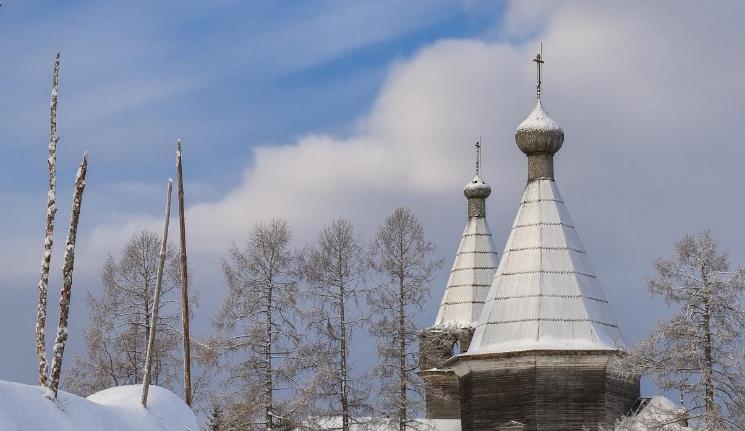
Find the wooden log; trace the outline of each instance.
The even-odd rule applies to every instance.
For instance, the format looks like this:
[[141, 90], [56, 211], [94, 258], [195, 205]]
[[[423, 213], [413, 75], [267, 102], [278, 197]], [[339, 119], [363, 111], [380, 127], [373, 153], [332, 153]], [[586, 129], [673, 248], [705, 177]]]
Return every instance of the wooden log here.
[[145, 367], [143, 379], [143, 385], [141, 403], [146, 408], [151, 375], [151, 370], [154, 353], [158, 314], [163, 274], [165, 263], [167, 247], [171, 205], [172, 191], [173, 182], [170, 178], [168, 181], [163, 233], [156, 276], [156, 282], [151, 314]]
[[57, 132], [57, 109], [60, 62], [60, 55], [58, 51], [54, 65], [50, 105], [50, 138], [48, 148], [49, 189], [47, 198], [46, 226], [45, 231], [44, 248], [39, 281], [37, 287], [39, 292], [36, 327], [36, 351], [39, 364], [38, 371], [40, 385], [44, 387], [47, 385], [47, 365], [45, 345], [46, 341], [45, 334], [49, 275], [53, 244], [54, 223], [57, 210], [56, 203], [56, 173], [57, 145], [59, 138]]
[[191, 406], [192, 402], [191, 369], [189, 316], [188, 283], [188, 273], [186, 243], [185, 212], [183, 181], [183, 175], [181, 145], [181, 141], [177, 140], [177, 178], [178, 186], [180, 241], [181, 285], [181, 309], [183, 340], [183, 373], [184, 399], [187, 405]]
[[61, 290], [59, 323], [55, 340], [51, 370], [51, 379], [49, 385], [52, 397], [56, 399], [58, 390], [65, 346], [68, 336], [68, 326], [74, 264], [74, 255], [78, 223], [81, 210], [83, 193], [85, 188], [88, 162], [86, 151], [76, 175], [75, 188], [73, 195], [72, 212], [66, 242], [66, 249], [64, 257], [63, 276], [63, 285]]

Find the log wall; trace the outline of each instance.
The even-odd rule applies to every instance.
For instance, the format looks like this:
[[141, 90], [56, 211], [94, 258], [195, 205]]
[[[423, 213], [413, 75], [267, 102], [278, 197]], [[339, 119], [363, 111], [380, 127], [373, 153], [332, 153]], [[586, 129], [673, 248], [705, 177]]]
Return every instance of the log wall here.
[[433, 371], [420, 374], [425, 383], [425, 388], [426, 410], [427, 418], [434, 419], [456, 419], [460, 417], [459, 382], [458, 377], [453, 371]]
[[614, 352], [528, 352], [497, 355], [490, 357], [466, 356], [454, 358], [450, 366], [459, 376], [462, 431], [494, 430], [511, 421], [523, 424], [528, 431], [549, 431], [580, 430], [584, 425], [594, 429], [599, 426], [612, 429], [616, 420], [622, 416], [639, 396], [639, 377], [622, 374]]
[[459, 381], [458, 376], [451, 370], [443, 369], [444, 364], [453, 357], [455, 344], [459, 341], [461, 348], [469, 346], [474, 331], [470, 328], [445, 331], [434, 327], [419, 333], [419, 363], [420, 373], [425, 385], [425, 402], [427, 419], [455, 419], [460, 418]]

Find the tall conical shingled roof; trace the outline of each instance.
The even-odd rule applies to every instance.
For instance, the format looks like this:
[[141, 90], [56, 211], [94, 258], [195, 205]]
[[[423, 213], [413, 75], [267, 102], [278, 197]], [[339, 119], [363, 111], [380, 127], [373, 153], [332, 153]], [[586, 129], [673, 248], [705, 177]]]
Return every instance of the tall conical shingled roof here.
[[614, 350], [624, 347], [622, 336], [608, 302], [595, 274], [556, 184], [552, 179], [531, 180], [526, 186], [519, 209], [471, 343], [468, 353], [494, 353], [533, 350]]
[[623, 337], [556, 184], [553, 173], [553, 156], [561, 147], [564, 137], [563, 130], [544, 110], [539, 91], [536, 109], [518, 126], [515, 137], [518, 147], [527, 155], [529, 168], [528, 181], [514, 223], [467, 354], [516, 352], [534, 350], [615, 350], [624, 348]]
[[464, 193], [468, 200], [468, 220], [459, 244], [445, 292], [435, 322], [435, 327], [473, 327], [481, 313], [487, 294], [495, 273], [497, 264], [497, 257], [490, 229], [485, 217], [485, 199], [491, 194], [491, 189], [477, 174], [472, 181], [465, 186]]

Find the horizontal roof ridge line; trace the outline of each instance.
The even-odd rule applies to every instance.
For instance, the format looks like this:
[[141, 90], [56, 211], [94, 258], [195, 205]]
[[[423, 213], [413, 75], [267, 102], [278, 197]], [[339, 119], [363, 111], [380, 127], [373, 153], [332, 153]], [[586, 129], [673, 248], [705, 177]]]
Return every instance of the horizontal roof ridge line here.
[[516, 228], [520, 228], [540, 226], [560, 226], [558, 225], [564, 226], [568, 228], [575, 229], [575, 225], [571, 225], [561, 222], [539, 222], [535, 223], [530, 223], [515, 225], [513, 226], [513, 230]]
[[486, 284], [484, 283], [461, 283], [459, 284], [449, 284], [445, 287], [449, 288], [468, 287], [490, 287], [491, 283]]
[[599, 302], [608, 303], [608, 299], [604, 299], [580, 294], [569, 295], [559, 294], [530, 294], [528, 295], [506, 296], [493, 298], [494, 301], [498, 301], [514, 299], [531, 298], [537, 297], [558, 298], [574, 298], [579, 299], [584, 298]]
[[572, 274], [581, 275], [596, 279], [598, 277], [593, 274], [577, 271], [566, 271], [544, 270], [537, 270], [533, 271], [520, 271], [505, 273], [499, 273], [494, 277], [504, 276], [508, 276], [530, 274], [542, 273], [557, 274], [568, 274], [566, 275]]
[[449, 302], [451, 301], [444, 302], [440, 305], [441, 308], [446, 305], [453, 305], [468, 304], [475, 303], [480, 304], [484, 304], [485, 302], [486, 301], [472, 300], [466, 300], [462, 301], [457, 301]]
[[551, 202], [555, 202], [560, 203], [566, 205], [565, 201], [557, 199], [544, 198], [540, 198], [536, 199], [530, 199], [522, 200], [520, 205], [530, 203]]
[[561, 247], [549, 246], [534, 246], [528, 247], [512, 248], [506, 251], [510, 252], [517, 252], [531, 250], [569, 250], [574, 251], [581, 254], [586, 254], [586, 251], [579, 249], [565, 246]]
[[496, 269], [496, 266], [474, 266], [472, 267], [463, 267], [455, 268], [451, 269], [451, 273], [454, 272], [458, 271], [473, 270], [479, 270]]
[[499, 254], [495, 251], [480, 251], [475, 250], [471, 251], [461, 251], [456, 253], [456, 255], [476, 254]]
[[596, 320], [589, 319], [573, 318], [552, 318], [541, 317], [537, 318], [530, 318], [509, 320], [499, 321], [488, 321], [484, 324], [506, 324], [526, 322], [539, 322], [543, 321], [552, 322], [584, 322], [595, 323], [611, 327], [618, 328], [618, 325]]

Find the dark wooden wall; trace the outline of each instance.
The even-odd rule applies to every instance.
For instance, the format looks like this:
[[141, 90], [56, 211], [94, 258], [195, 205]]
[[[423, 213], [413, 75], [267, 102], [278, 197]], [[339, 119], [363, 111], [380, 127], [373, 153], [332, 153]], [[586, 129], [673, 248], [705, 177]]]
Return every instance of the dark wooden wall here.
[[420, 332], [419, 337], [419, 363], [420, 373], [425, 385], [425, 401], [427, 418], [436, 419], [456, 419], [460, 417], [459, 383], [457, 375], [451, 370], [443, 369], [444, 364], [453, 357], [455, 344], [460, 341], [461, 347], [467, 348], [473, 334], [473, 329], [467, 328], [452, 330], [443, 330], [435, 328], [431, 328]]
[[433, 371], [420, 374], [425, 383], [425, 392], [426, 410], [427, 418], [440, 419], [455, 419], [460, 418], [459, 382], [458, 377], [453, 371]]
[[621, 364], [619, 357], [611, 357], [607, 368], [606, 379], [606, 410], [608, 415], [607, 422], [611, 423], [630, 410], [635, 401], [640, 395], [640, 378], [636, 375], [629, 373], [627, 369]]
[[585, 425], [594, 430], [598, 425], [612, 429], [616, 419], [620, 418], [639, 396], [639, 377], [625, 375], [617, 364], [614, 352], [529, 352], [521, 354], [511, 354], [484, 359], [473, 359], [478, 357], [460, 357], [455, 367], [459, 369], [462, 431], [496, 430], [500, 425], [514, 421], [524, 424], [527, 431], [549, 431], [580, 430]]

